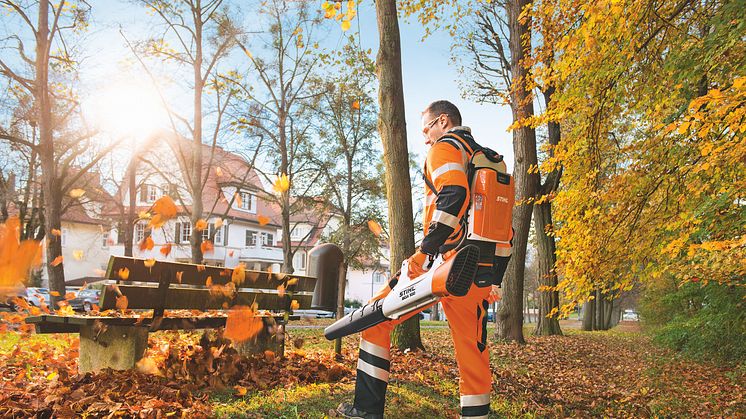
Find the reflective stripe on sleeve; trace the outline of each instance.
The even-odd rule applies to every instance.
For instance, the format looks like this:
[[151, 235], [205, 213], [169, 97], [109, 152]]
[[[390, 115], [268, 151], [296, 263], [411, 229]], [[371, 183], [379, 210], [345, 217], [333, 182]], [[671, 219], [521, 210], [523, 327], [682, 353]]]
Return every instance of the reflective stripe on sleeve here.
[[458, 217], [452, 215], [440, 210], [435, 210], [431, 222], [438, 222], [451, 227], [455, 230], [458, 225], [459, 221]]
[[435, 183], [437, 178], [447, 172], [452, 171], [458, 171], [463, 173], [467, 173], [466, 172], [462, 164], [454, 163], [445, 163], [436, 169], [432, 171], [432, 182]]
[[389, 378], [389, 372], [381, 368], [376, 367], [366, 362], [362, 359], [358, 359], [357, 369], [363, 372], [372, 377], [385, 382], [388, 382]]

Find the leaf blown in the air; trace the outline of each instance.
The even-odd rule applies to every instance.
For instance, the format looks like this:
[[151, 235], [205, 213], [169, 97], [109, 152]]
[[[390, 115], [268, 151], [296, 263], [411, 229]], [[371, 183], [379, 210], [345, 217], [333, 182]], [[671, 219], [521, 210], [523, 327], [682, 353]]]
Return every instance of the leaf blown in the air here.
[[369, 220], [368, 223], [368, 227], [373, 234], [377, 237], [378, 237], [382, 234], [382, 229], [379, 223], [374, 220]]
[[283, 193], [287, 192], [290, 186], [290, 182], [288, 177], [287, 174], [283, 173], [276, 179], [273, 185], [273, 189], [278, 193]]
[[40, 265], [41, 261], [42, 249], [39, 243], [33, 240], [26, 240], [20, 241], [20, 220], [16, 217], [11, 217], [4, 224], [0, 224], [0, 295], [6, 295], [11, 294], [18, 290], [29, 277], [31, 269]]
[[263, 215], [259, 215], [257, 218], [258, 221], [261, 226], [263, 226], [269, 223], [272, 220], [268, 217]]
[[152, 207], [152, 211], [154, 214], [149, 223], [149, 226], [155, 228], [162, 227], [165, 222], [176, 216], [177, 208], [172, 199], [168, 196], [163, 196], [154, 203]]
[[143, 239], [139, 245], [139, 246], [140, 251], [143, 251], [152, 250], [154, 246], [154, 242], [151, 236], [148, 236]]
[[256, 336], [263, 328], [263, 323], [261, 318], [256, 316], [256, 314], [250, 307], [242, 306], [235, 306], [228, 314], [225, 327], [224, 336], [234, 342], [243, 342]]

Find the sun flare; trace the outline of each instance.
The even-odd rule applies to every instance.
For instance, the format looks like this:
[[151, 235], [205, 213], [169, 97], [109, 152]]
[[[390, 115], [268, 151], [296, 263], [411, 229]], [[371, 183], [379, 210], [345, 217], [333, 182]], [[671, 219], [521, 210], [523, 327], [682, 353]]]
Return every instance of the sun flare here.
[[127, 82], [113, 84], [92, 95], [84, 106], [84, 110], [92, 123], [101, 130], [116, 136], [127, 135], [137, 138], [145, 136], [157, 129], [164, 126], [167, 116], [161, 100], [155, 88], [143, 83]]

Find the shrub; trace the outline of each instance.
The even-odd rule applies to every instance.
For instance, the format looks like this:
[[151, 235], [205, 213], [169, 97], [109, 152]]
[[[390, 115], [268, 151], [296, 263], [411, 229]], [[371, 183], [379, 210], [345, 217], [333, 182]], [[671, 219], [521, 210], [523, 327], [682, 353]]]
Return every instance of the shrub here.
[[722, 285], [717, 283], [702, 284], [689, 282], [677, 287], [672, 283], [659, 283], [646, 289], [640, 307], [642, 319], [652, 332], [655, 341], [693, 357], [702, 359], [711, 358], [726, 362], [746, 362], [746, 291], [743, 287]]

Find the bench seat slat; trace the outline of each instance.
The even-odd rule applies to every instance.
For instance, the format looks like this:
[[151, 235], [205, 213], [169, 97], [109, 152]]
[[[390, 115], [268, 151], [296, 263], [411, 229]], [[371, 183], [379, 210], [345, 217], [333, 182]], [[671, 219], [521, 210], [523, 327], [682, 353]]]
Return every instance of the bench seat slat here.
[[[164, 309], [187, 309], [196, 310], [223, 309], [226, 302], [229, 308], [236, 305], [244, 305], [249, 306], [254, 302], [258, 303], [258, 308], [264, 310], [288, 310], [293, 299], [299, 303], [300, 308], [310, 308], [313, 295], [312, 292], [295, 292], [292, 297], [288, 294], [280, 298], [276, 290], [257, 290], [253, 292], [239, 291], [234, 300], [204, 288], [171, 288], [167, 290]], [[118, 285], [118, 289], [128, 300], [127, 309], [152, 309], [160, 305], [160, 297], [158, 288], [140, 285]], [[106, 287], [100, 299], [100, 310], [116, 309], [116, 299], [118, 295], [112, 287]]]
[[[204, 286], [209, 276], [214, 285], [223, 285], [231, 281], [234, 268], [228, 268], [205, 265], [200, 265], [167, 261], [156, 261], [152, 267], [146, 267], [143, 259], [119, 256], [111, 256], [106, 275], [108, 279], [120, 280], [119, 271], [125, 268], [129, 271], [128, 281], [149, 282], [158, 282], [161, 277], [161, 273], [165, 271], [170, 278], [172, 284], [177, 283], [187, 285]], [[293, 278], [298, 278], [297, 288], [303, 291], [313, 291], [315, 284], [316, 278], [305, 276], [281, 273], [274, 273], [262, 271], [245, 270], [245, 280], [242, 285], [251, 283], [251, 287], [273, 289]], [[180, 283], [175, 276], [179, 272], [181, 277]]]

